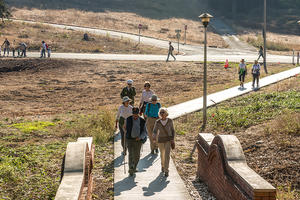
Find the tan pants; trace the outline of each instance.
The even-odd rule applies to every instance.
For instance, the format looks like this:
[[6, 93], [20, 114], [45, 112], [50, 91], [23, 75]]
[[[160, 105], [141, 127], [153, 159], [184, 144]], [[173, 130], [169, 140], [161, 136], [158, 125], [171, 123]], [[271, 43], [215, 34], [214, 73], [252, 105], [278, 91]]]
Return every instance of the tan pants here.
[[171, 143], [169, 140], [168, 142], [162, 143], [158, 143], [159, 151], [160, 149], [161, 161], [161, 165], [164, 171], [165, 172], [169, 172], [169, 167], [170, 155], [171, 147]]
[[150, 140], [150, 146], [152, 152], [155, 149], [157, 149], [157, 145], [153, 142], [153, 130], [155, 122], [158, 119], [149, 117], [147, 119], [146, 125], [148, 136], [148, 137]]

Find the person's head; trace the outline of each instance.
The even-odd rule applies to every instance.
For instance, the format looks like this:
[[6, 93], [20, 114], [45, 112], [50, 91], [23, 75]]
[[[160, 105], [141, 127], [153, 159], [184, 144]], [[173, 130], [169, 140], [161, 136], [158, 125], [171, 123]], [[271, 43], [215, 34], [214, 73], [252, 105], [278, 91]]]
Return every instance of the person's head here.
[[169, 41], [169, 45], [171, 45], [171, 41]]
[[243, 59], [241, 59], [241, 63], [245, 63], [245, 60]]
[[261, 47], [260, 45], [260, 49], [263, 49], [262, 45]]
[[45, 41], [42, 41], [42, 43], [45, 43]]
[[122, 102], [124, 106], [128, 107], [131, 100], [128, 96], [124, 96], [126, 97], [123, 97]]
[[146, 91], [149, 91], [151, 86], [150, 84], [151, 83], [147, 81], [144, 83], [144, 87]]
[[135, 119], [135, 120], [139, 118], [139, 108], [137, 107], [133, 107], [132, 109], [133, 119]]
[[134, 80], [129, 79], [128, 81], [127, 79], [127, 84], [129, 88], [132, 87], [133, 81]]
[[156, 104], [159, 99], [157, 96], [158, 95], [153, 94], [151, 98], [150, 99], [150, 100], [152, 104]]
[[161, 109], [160, 107], [159, 114], [162, 119], [166, 119], [169, 114], [167, 108], [162, 107]]
[[254, 64], [257, 65], [258, 63], [257, 59], [256, 61], [255, 59]]

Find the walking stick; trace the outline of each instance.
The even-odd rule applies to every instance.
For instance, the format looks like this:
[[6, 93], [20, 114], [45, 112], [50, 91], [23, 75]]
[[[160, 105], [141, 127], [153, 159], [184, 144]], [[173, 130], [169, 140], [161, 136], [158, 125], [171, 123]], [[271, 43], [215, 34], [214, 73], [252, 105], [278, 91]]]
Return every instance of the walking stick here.
[[126, 174], [126, 144], [125, 139], [126, 141], [126, 134], [124, 129], [123, 143], [124, 142], [123, 146], [124, 146], [123, 150], [124, 162], [124, 174]]

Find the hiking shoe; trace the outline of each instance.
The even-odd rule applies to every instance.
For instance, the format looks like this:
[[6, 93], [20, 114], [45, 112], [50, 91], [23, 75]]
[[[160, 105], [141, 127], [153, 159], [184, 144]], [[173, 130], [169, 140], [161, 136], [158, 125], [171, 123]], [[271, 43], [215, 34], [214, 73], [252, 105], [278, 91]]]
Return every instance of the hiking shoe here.
[[165, 172], [165, 177], [168, 177], [169, 176], [169, 172]]

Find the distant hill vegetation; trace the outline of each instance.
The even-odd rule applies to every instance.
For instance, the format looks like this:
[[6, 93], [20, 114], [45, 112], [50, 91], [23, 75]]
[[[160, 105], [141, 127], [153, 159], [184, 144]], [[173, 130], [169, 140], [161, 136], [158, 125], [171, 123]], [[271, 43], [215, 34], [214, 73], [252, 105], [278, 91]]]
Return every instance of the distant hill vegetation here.
[[[58, 0], [4, 0], [9, 4], [7, 5], [20, 8], [25, 7], [29, 8], [50, 9], [67, 9], [71, 8], [98, 12], [102, 12], [106, 10], [114, 11], [131, 12], [141, 15], [141, 16], [156, 19], [164, 19], [172, 17], [179, 18], [197, 19], [197, 18], [202, 12], [207, 11], [211, 12], [215, 16], [222, 16], [234, 23], [249, 28], [261, 29], [263, 21], [263, 0]], [[267, 0], [268, 12], [268, 30], [281, 33], [287, 33], [300, 34], [300, 26], [295, 23], [300, 19], [300, 0]]]
[[29, 8], [50, 9], [68, 9], [72, 8], [76, 9], [92, 11], [97, 12], [102, 12], [106, 10], [115, 11], [129, 12], [133, 12], [145, 17], [148, 17], [156, 19], [161, 19], [173, 17], [182, 18], [197, 19], [204, 7], [202, 0], [58, 0], [5, 0], [9, 5], [20, 8], [25, 7]]

